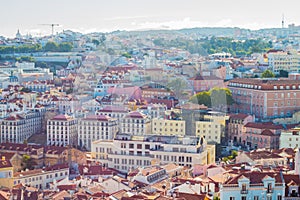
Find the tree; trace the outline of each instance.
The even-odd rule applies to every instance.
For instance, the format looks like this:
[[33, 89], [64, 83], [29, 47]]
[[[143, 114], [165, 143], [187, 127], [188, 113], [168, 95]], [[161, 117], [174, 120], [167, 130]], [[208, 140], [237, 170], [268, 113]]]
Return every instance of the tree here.
[[58, 51], [63, 52], [70, 52], [72, 50], [73, 46], [71, 43], [67, 42], [63, 42], [59, 44], [58, 47]]
[[30, 155], [24, 154], [22, 158], [21, 166], [23, 167], [23, 170], [27, 169], [31, 170], [35, 168], [34, 167], [36, 164], [33, 160]]
[[94, 39], [93, 38], [92, 43], [97, 46], [101, 43], [97, 40], [95, 39]]
[[275, 76], [275, 74], [270, 70], [266, 70], [262, 73], [261, 77], [264, 78], [274, 78]]
[[58, 44], [54, 42], [50, 42], [52, 41], [48, 42], [47, 42], [44, 48], [45, 51], [48, 52], [54, 52], [58, 50]]
[[218, 110], [223, 110], [227, 108], [227, 106], [233, 104], [234, 100], [233, 100], [231, 91], [229, 89], [225, 88], [214, 88], [209, 91], [206, 91], [200, 92], [194, 95], [190, 98], [190, 102], [198, 104], [204, 104], [205, 106], [214, 108]]

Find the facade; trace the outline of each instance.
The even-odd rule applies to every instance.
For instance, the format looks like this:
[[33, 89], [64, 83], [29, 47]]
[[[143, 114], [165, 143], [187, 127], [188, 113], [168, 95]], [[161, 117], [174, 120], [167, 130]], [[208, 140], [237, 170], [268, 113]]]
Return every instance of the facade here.
[[28, 170], [20, 172], [14, 173], [13, 176], [5, 178], [0, 178], [0, 185], [5, 187], [12, 188], [16, 185], [18, 184], [22, 184], [37, 188], [38, 189], [45, 189], [49, 188], [50, 184], [50, 183], [69, 177], [69, 168], [68, 164], [62, 164], [58, 165], [55, 165], [41, 169]]
[[137, 111], [141, 112], [149, 116], [153, 119], [154, 118], [159, 118], [164, 117], [165, 113], [165, 112], [167, 109], [167, 107], [165, 105], [161, 104], [154, 104], [150, 103], [150, 104], [142, 106], [137, 109]]
[[174, 93], [173, 92], [163, 88], [143, 88], [142, 91], [142, 98], [145, 99], [159, 98], [160, 97], [174, 96]]
[[234, 114], [230, 115], [229, 120], [227, 126], [228, 138], [230, 142], [231, 143], [236, 145], [237, 143], [241, 144], [242, 142], [242, 133], [244, 126], [245, 125], [250, 122], [254, 122], [255, 118], [251, 115], [249, 115], [240, 113], [238, 114]]
[[224, 125], [223, 125], [219, 122], [215, 120], [204, 120], [202, 121], [196, 121], [196, 136], [203, 137], [205, 138], [207, 142], [212, 143], [216, 143], [220, 144], [221, 142], [222, 135], [224, 134], [225, 130]]
[[268, 53], [268, 64], [271, 69], [274, 73], [279, 74], [281, 69], [282, 70], [289, 72], [299, 72], [300, 62], [300, 54], [297, 52], [292, 52], [274, 51]]
[[42, 125], [43, 113], [38, 111], [31, 111], [33, 112], [28, 112], [21, 114], [15, 114], [1, 120], [0, 123], [0, 135], [1, 133], [0, 142], [22, 143], [26, 140], [32, 135], [35, 134], [40, 133], [42, 129]]
[[151, 130], [151, 121], [148, 116], [142, 113], [135, 111], [129, 113], [122, 119], [121, 124], [121, 132], [122, 134], [137, 135], [142, 136], [148, 134], [150, 134]]
[[279, 147], [279, 139], [283, 126], [281, 125], [276, 125], [268, 123], [262, 123], [248, 122], [244, 127], [241, 135], [241, 139], [242, 143], [240, 143], [241, 145], [246, 146], [251, 149], [263, 148], [272, 149], [278, 149]]
[[91, 150], [91, 145], [92, 141], [103, 139], [101, 140], [110, 140], [114, 138], [118, 131], [118, 128], [117, 119], [115, 119], [105, 115], [91, 115], [79, 120], [78, 125], [78, 145], [79, 147], [83, 147], [88, 150]]
[[228, 87], [232, 92], [232, 96], [235, 102], [231, 107], [231, 112], [248, 114], [255, 115], [256, 118], [260, 120], [269, 120], [277, 118], [291, 117], [295, 112], [300, 110], [300, 80], [280, 79], [235, 79], [230, 81]]
[[280, 148], [299, 148], [300, 146], [300, 127], [296, 127], [296, 128], [285, 131], [282, 131], [280, 137]]
[[181, 166], [192, 166], [196, 164], [209, 164], [215, 162], [215, 149], [214, 145], [207, 145], [203, 139], [196, 138], [187, 138], [171, 136], [153, 136], [141, 137], [119, 136], [113, 140], [104, 140], [94, 141], [92, 144], [92, 156], [95, 160], [100, 162], [109, 167], [115, 168], [122, 171], [127, 172], [138, 167], [145, 167], [154, 164], [162, 164], [175, 163]]
[[47, 123], [47, 145], [64, 146], [72, 145], [77, 145], [78, 141], [77, 123], [78, 123], [77, 119], [67, 115], [58, 115], [53, 118], [48, 120]]
[[284, 181], [282, 176], [279, 172], [275, 173], [269, 172], [246, 172], [238, 175], [230, 179], [223, 184], [221, 184], [220, 193], [220, 199], [235, 200], [246, 200], [251, 199], [258, 200], [262, 199], [267, 200], [280, 200], [284, 198], [285, 192], [285, 188]]
[[171, 120], [158, 118], [154, 118], [153, 120], [152, 118], [152, 134], [159, 135], [171, 135], [184, 136], [185, 134], [185, 121], [183, 120]]
[[224, 81], [220, 78], [216, 76], [212, 75], [205, 76], [197, 75], [194, 77], [189, 79], [190, 84], [191, 83], [194, 92], [207, 91], [211, 89], [216, 87], [219, 88], [223, 88], [224, 86]]

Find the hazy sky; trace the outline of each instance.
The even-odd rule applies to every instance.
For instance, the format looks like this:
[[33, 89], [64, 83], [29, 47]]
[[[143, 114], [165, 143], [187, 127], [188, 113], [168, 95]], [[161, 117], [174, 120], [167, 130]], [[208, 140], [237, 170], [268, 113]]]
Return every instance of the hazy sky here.
[[19, 28], [22, 35], [23, 34], [31, 33], [35, 36], [41, 34], [51, 34], [51, 27], [40, 25], [41, 24], [57, 23], [62, 26], [54, 28], [56, 32], [69, 29], [85, 33], [97, 31], [130, 30], [156, 28], [171, 28], [175, 29], [179, 28], [200, 27], [206, 26], [213, 27], [238, 27], [254, 29], [274, 27], [281, 27], [281, 21], [283, 13], [285, 17], [286, 25], [293, 23], [300, 25], [300, 15], [299, 0], [293, 0], [277, 1], [271, 0], [202, 0], [0, 0], [1, 9], [0, 14], [0, 35], [13, 37]]

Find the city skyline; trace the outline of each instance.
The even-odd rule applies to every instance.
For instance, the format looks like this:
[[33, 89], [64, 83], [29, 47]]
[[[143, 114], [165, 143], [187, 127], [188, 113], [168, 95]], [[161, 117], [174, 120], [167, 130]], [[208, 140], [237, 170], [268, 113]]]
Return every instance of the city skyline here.
[[56, 27], [54, 32], [60, 32], [64, 30], [69, 30], [78, 31], [83, 33], [98, 32], [109, 32], [117, 30], [137, 30], [160, 29], [175, 29], [199, 27], [235, 27], [251, 29], [272, 28], [280, 28], [283, 15], [285, 20], [285, 28], [289, 24], [300, 24], [300, 15], [297, 11], [296, 6], [291, 6], [295, 1], [288, 1], [284, 4], [273, 4], [269, 1], [265, 1], [261, 2], [256, 0], [241, 3], [235, 0], [231, 0], [226, 3], [216, 0], [201, 2], [190, 0], [183, 1], [177, 0], [173, 1], [167, 0], [162, 2], [157, 0], [142, 3], [136, 0], [129, 0], [125, 2], [113, 0], [108, 2], [104, 1], [89, 0], [84, 2], [76, 0], [75, 1], [65, 0], [61, 2], [57, 0], [49, 1], [39, 1], [35, 0], [23, 1], [14, 0], [10, 1], [4, 1], [0, 15], [0, 24], [1, 28], [0, 35], [8, 37], [14, 37], [19, 28], [22, 35], [31, 34], [35, 36], [51, 34], [51, 27], [43, 26], [40, 24], [48, 24], [55, 23], [61, 25]]

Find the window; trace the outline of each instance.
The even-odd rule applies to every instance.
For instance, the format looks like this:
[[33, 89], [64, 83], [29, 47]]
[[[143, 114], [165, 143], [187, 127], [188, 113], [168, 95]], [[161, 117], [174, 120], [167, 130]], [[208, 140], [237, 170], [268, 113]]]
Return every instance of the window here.
[[134, 148], [134, 144], [132, 143], [130, 143], [129, 146], [129, 148]]
[[254, 196], [254, 200], [259, 200], [259, 196]]
[[267, 193], [271, 193], [272, 191], [272, 184], [270, 183], [268, 183], [267, 189]]
[[242, 184], [242, 191], [246, 191], [247, 189], [246, 184]]
[[137, 144], [137, 149], [142, 149], [142, 144]]
[[282, 196], [280, 195], [278, 195], [277, 198], [277, 200], [282, 200]]
[[235, 197], [230, 197], [229, 200], [235, 200]]
[[242, 200], [246, 200], [246, 196], [242, 196], [241, 199]]

